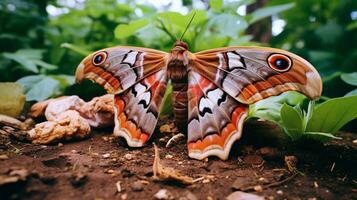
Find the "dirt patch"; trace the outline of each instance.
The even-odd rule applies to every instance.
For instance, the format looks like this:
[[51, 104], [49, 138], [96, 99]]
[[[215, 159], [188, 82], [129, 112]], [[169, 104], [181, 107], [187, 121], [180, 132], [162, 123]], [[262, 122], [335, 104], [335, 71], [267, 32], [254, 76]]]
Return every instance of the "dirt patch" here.
[[[232, 149], [229, 159], [224, 162], [214, 157], [204, 161], [190, 159], [187, 155], [186, 145], [182, 142], [177, 142], [170, 147], [166, 147], [166, 142], [173, 135], [167, 134], [158, 134], [143, 148], [129, 148], [122, 139], [112, 138], [110, 129], [92, 132], [90, 137], [83, 140], [45, 146], [26, 143], [9, 138], [1, 138], [0, 143], [0, 187], [1, 199], [153, 199], [157, 198], [176, 199], [223, 199], [230, 195], [229, 199], [245, 193], [231, 193], [238, 191], [253, 194], [270, 199], [357, 199], [357, 144], [353, 143], [357, 135], [352, 133], [339, 133], [343, 140], [336, 140], [324, 145], [306, 141], [295, 145], [281, 136], [281, 132], [272, 124], [254, 121], [246, 124], [242, 140], [236, 143]], [[160, 149], [161, 161], [164, 165], [178, 171], [183, 175], [200, 180], [188, 185], [173, 181], [161, 181], [153, 178], [154, 147], [150, 142], [155, 142]], [[296, 158], [295, 168], [297, 173], [290, 172], [285, 161], [285, 156], [292, 156]], [[160, 124], [169, 124], [170, 120], [163, 118]], [[1, 182], [6, 180], [11, 182]]]

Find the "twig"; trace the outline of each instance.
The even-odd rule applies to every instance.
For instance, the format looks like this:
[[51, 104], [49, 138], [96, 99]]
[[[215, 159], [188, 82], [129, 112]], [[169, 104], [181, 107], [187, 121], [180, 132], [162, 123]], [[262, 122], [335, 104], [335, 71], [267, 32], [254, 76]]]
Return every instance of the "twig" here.
[[[272, 187], [275, 187], [280, 185], [286, 183], [294, 178], [299, 174], [297, 173], [294, 174], [287, 178], [281, 181], [275, 182], [270, 184], [262, 185], [262, 188], [265, 189]], [[242, 191], [247, 192], [245, 191], [250, 191], [254, 190], [255, 186], [249, 186], [241, 190]]]

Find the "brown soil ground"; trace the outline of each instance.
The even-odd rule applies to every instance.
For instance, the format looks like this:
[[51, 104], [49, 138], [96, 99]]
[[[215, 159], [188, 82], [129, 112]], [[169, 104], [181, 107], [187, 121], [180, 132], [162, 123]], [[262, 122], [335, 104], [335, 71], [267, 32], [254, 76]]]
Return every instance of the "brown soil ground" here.
[[[175, 199], [223, 199], [233, 192], [239, 190], [265, 197], [267, 199], [357, 199], [357, 144], [351, 142], [357, 138], [357, 134], [351, 133], [338, 133], [344, 140], [336, 140], [323, 145], [307, 141], [297, 143], [292, 143], [282, 137], [280, 129], [269, 123], [250, 121], [245, 126], [242, 140], [236, 143], [232, 149], [228, 160], [222, 161], [216, 158], [210, 158], [204, 162], [188, 158], [185, 141], [168, 148], [165, 147], [166, 142], [173, 134], [158, 134], [143, 148], [128, 148], [122, 139], [112, 138], [110, 129], [93, 131], [91, 137], [80, 141], [63, 142], [63, 145], [36, 145], [8, 138], [1, 138], [0, 143], [0, 179], [8, 181], [0, 181], [0, 199], [154, 199], [154, 195], [161, 189], [167, 189]], [[154, 157], [154, 149], [151, 142], [155, 142], [160, 149], [161, 161], [164, 165], [175, 169], [185, 175], [195, 178], [204, 177], [193, 185], [186, 185], [173, 181], [154, 181], [152, 168]], [[285, 156], [292, 156], [297, 162], [296, 166], [297, 174], [293, 175], [288, 169], [284, 160]], [[121, 192], [119, 192], [116, 185], [120, 180]], [[161, 124], [167, 124], [169, 120], [162, 119]]]

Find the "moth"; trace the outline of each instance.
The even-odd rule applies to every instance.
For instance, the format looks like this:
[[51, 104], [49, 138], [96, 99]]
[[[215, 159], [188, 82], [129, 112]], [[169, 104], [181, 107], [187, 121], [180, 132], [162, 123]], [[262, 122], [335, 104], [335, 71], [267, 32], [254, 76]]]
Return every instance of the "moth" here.
[[115, 120], [114, 135], [124, 137], [130, 147], [141, 147], [148, 141], [155, 129], [163, 102], [165, 92], [170, 81], [173, 87], [172, 98], [175, 122], [179, 129], [187, 133], [187, 142], [189, 158], [203, 159], [209, 156], [216, 156], [223, 160], [227, 159], [233, 143], [241, 137], [244, 120], [248, 117], [248, 105], [271, 96], [278, 95], [286, 91], [298, 91], [313, 99], [319, 98], [322, 91], [322, 84], [320, 76], [316, 70], [309, 62], [294, 54], [283, 50], [264, 47], [248, 47], [240, 46], [221, 48], [191, 53], [188, 46], [185, 42], [177, 40], [169, 53], [147, 48], [124, 46], [119, 46], [100, 50], [86, 57], [79, 65], [76, 71], [76, 80], [89, 79], [103, 86], [109, 93], [114, 94]]

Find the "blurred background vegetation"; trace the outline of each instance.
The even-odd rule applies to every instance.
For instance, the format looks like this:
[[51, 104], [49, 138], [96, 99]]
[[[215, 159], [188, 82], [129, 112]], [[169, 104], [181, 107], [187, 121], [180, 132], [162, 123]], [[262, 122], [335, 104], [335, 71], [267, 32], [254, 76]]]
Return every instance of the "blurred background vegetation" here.
[[182, 32], [194, 11], [196, 16], [184, 39], [189, 45], [192, 52], [219, 47], [238, 45], [252, 45], [269, 46], [285, 49], [300, 55], [308, 60], [317, 68], [323, 79], [324, 85], [323, 100], [341, 96], [357, 94], [357, 1], [353, 0], [212, 0], [164, 0], [160, 1], [138, 0], [23, 0], [0, 0], [0, 82], [18, 82], [24, 85], [28, 101], [40, 101], [57, 95], [77, 94], [86, 99], [103, 94], [103, 89], [89, 82], [78, 85], [74, 84], [73, 76], [78, 63], [90, 52], [103, 48], [118, 45], [132, 45], [152, 48], [168, 51]]

